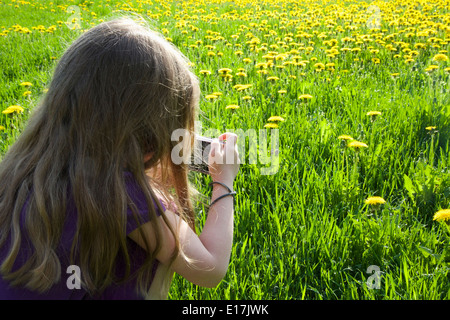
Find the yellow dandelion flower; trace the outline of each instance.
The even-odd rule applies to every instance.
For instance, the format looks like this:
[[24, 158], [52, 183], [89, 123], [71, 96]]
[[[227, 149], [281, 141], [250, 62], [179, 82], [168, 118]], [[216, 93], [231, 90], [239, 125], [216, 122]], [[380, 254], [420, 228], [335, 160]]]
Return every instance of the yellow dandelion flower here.
[[313, 65], [315, 66], [314, 67], [318, 69], [325, 69], [325, 65], [322, 63], [317, 63]]
[[371, 59], [374, 64], [380, 64], [380, 59], [378, 58], [373, 58]]
[[8, 109], [3, 110], [2, 113], [3, 114], [12, 114], [14, 111], [10, 109], [6, 108]]
[[0, 132], [2, 130], [6, 130], [6, 128], [5, 127], [0, 125]]
[[23, 96], [27, 96], [31, 94], [33, 92], [29, 91], [25, 91], [23, 94]]
[[282, 90], [278, 90], [279, 95], [280, 94], [284, 94], [287, 93], [287, 90], [281, 89]]
[[207, 95], [204, 97], [208, 100], [213, 100], [217, 98], [218, 98], [218, 96], [214, 94], [209, 94], [211, 95]]
[[267, 121], [272, 121], [276, 122], [280, 121], [283, 122], [286, 120], [283, 117], [279, 116], [273, 116], [269, 117]]
[[359, 141], [354, 140], [350, 142], [349, 141], [348, 147], [355, 148], [353, 149], [359, 150], [361, 148], [368, 148], [368, 145], [364, 143]]
[[307, 94], [304, 94], [300, 95], [298, 99], [303, 100], [309, 100], [313, 98], [311, 95]]
[[16, 112], [23, 112], [24, 110], [24, 108], [18, 105], [13, 105], [7, 108], [10, 109]]
[[228, 81], [230, 82], [232, 80], [233, 76], [232, 74], [224, 74], [226, 75], [221, 75], [221, 77], [225, 80], [223, 81]]
[[243, 100], [251, 100], [252, 98], [252, 97], [247, 95], [247, 96], [242, 97]]
[[381, 112], [379, 111], [370, 111], [365, 114], [368, 116], [373, 116], [371, 117], [381, 115]]
[[275, 129], [279, 127], [278, 126], [276, 123], [268, 123], [263, 126], [266, 128], [271, 128]]
[[433, 61], [448, 61], [449, 59], [447, 55], [443, 54], [437, 54], [433, 57]]
[[30, 82], [23, 82], [19, 85], [24, 86], [28, 86], [26, 87], [31, 86], [32, 86], [32, 83]]
[[227, 109], [233, 109], [233, 110], [241, 108], [238, 106], [240, 105], [232, 104], [231, 105], [227, 105], [226, 108]]
[[259, 69], [267, 68], [267, 63], [259, 62], [261, 63], [258, 63], [254, 66]]
[[203, 75], [210, 75], [211, 73], [211, 71], [209, 70], [200, 70], [199, 73]]
[[279, 77], [274, 76], [271, 76], [267, 77], [267, 80], [270, 81], [278, 81], [279, 79]]
[[354, 140], [354, 138], [348, 135], [341, 135], [337, 137], [339, 138], [337, 139], [344, 140]]
[[425, 69], [426, 72], [430, 72], [430, 73], [435, 71], [435, 70], [439, 68], [439, 66], [435, 65], [431, 65]]
[[10, 106], [6, 109], [1, 112], [4, 114], [10, 114], [15, 112], [16, 113], [21, 113], [25, 110], [20, 106], [16, 105], [11, 105], [13, 106]]
[[373, 196], [375, 197], [370, 197], [365, 200], [365, 203], [369, 205], [380, 205], [386, 203], [386, 202], [383, 198], [378, 196]]
[[232, 72], [232, 70], [228, 68], [222, 68], [218, 70], [219, 74], [227, 74]]
[[429, 131], [436, 130], [437, 127], [435, 126], [427, 126], [425, 129]]
[[442, 221], [447, 223], [450, 222], [450, 209], [442, 209], [435, 213], [433, 217], [433, 220], [440, 222]]
[[253, 84], [239, 84], [235, 85], [232, 87], [238, 91], [242, 91], [247, 89], [253, 86], [251, 85]]

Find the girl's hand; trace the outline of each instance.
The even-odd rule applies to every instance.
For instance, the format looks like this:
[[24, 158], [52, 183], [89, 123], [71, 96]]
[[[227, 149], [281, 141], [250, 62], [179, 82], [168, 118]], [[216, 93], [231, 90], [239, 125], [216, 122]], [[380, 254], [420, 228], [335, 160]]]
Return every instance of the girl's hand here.
[[237, 146], [237, 135], [228, 132], [221, 135], [211, 143], [211, 148], [208, 160], [209, 170], [213, 181], [216, 181], [224, 183], [232, 189], [233, 182], [239, 170], [240, 162]]

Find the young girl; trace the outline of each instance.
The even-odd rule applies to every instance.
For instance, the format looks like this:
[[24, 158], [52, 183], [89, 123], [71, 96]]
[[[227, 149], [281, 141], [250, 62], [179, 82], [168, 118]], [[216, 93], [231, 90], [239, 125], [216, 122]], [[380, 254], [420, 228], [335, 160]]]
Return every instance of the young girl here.
[[171, 158], [171, 150], [180, 141], [171, 141], [171, 132], [186, 128], [191, 146], [200, 93], [197, 80], [188, 67], [188, 62], [180, 52], [161, 37], [129, 19], [121, 18], [100, 24], [86, 32], [71, 45], [58, 63], [48, 92], [31, 117], [25, 130], [10, 148], [0, 165], [0, 299], [119, 299], [166, 298], [173, 273], [176, 272], [198, 286], [216, 287], [227, 271], [232, 245], [233, 223], [233, 183], [239, 168], [239, 159], [236, 146], [236, 135], [225, 133], [212, 143], [209, 163], [212, 180], [212, 197], [207, 219], [200, 235], [196, 233], [186, 164], [175, 165]]

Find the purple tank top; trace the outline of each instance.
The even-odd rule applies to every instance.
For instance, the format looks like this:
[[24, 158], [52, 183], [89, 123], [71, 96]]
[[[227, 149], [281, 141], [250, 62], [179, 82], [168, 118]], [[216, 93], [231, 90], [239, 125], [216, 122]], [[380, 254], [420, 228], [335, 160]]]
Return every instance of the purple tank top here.
[[[0, 275], [0, 300], [63, 300], [92, 299], [83, 288], [79, 289], [69, 289], [67, 283], [68, 278], [72, 275], [73, 271], [68, 270], [69, 264], [69, 255], [73, 237], [76, 231], [77, 218], [76, 209], [73, 200], [69, 200], [66, 220], [60, 246], [58, 253], [61, 263], [61, 280], [51, 288], [48, 292], [41, 294], [24, 288], [12, 287]], [[107, 288], [100, 297], [95, 297], [96, 299], [113, 300], [143, 299], [136, 293], [136, 281], [134, 276], [126, 283], [118, 285], [114, 284]], [[144, 194], [130, 172], [125, 172], [124, 177], [128, 194], [138, 210], [138, 212], [142, 219], [142, 224], [149, 221], [147, 206]], [[132, 274], [141, 266], [146, 257], [146, 252], [133, 241], [127, 238], [127, 245], [130, 257], [130, 270]], [[27, 249], [25, 246], [27, 242], [26, 234], [23, 232], [22, 244], [21, 249], [14, 265], [13, 270], [17, 270], [26, 260], [27, 256]], [[139, 226], [134, 217], [130, 208], [128, 208], [126, 230], [127, 235]], [[126, 272], [125, 263], [122, 259], [118, 258], [117, 265], [117, 274], [122, 275]], [[9, 250], [10, 242], [7, 241], [5, 245], [0, 249], [0, 261], [2, 262]], [[23, 227], [25, 220], [25, 205], [21, 215], [21, 224]], [[156, 270], [158, 263], [156, 260], [153, 266], [153, 275]], [[157, 215], [162, 215], [155, 203]], [[161, 204], [164, 210], [166, 208]]]

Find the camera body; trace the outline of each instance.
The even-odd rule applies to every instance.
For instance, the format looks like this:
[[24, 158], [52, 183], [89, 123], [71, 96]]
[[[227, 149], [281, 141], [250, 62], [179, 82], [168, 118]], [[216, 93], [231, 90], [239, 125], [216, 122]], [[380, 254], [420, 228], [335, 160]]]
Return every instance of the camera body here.
[[190, 170], [200, 172], [204, 174], [209, 174], [208, 158], [211, 148], [211, 143], [213, 139], [197, 135], [195, 136], [194, 149], [190, 161], [189, 168]]

